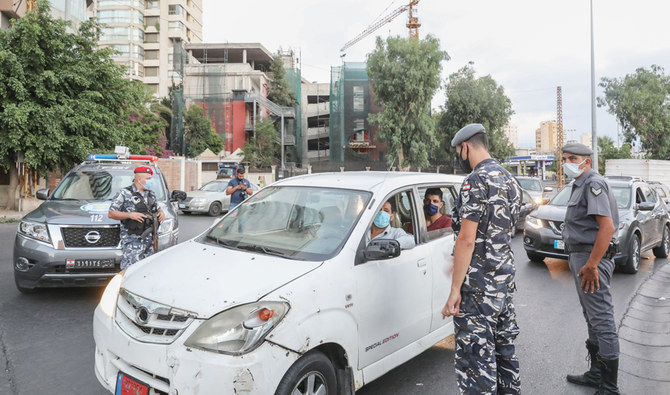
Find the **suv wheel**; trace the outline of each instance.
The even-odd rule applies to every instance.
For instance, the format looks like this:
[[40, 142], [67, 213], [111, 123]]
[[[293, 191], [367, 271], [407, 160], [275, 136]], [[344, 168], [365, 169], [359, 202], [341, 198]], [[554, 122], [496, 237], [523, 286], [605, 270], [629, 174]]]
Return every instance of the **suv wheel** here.
[[215, 202], [211, 204], [209, 210], [209, 215], [212, 216], [217, 216], [221, 214], [222, 208], [221, 204], [219, 202]]
[[536, 253], [530, 252], [527, 251], [526, 253], [530, 261], [537, 262], [543, 262], [543, 261], [545, 257], [542, 255]]
[[637, 234], [633, 234], [630, 241], [628, 250], [629, 254], [625, 263], [621, 268], [622, 273], [634, 274], [637, 273], [639, 267], [640, 257], [640, 239]]
[[659, 246], [653, 249], [654, 255], [659, 258], [667, 258], [670, 252], [670, 230], [668, 226], [664, 226], [663, 235], [661, 242]]

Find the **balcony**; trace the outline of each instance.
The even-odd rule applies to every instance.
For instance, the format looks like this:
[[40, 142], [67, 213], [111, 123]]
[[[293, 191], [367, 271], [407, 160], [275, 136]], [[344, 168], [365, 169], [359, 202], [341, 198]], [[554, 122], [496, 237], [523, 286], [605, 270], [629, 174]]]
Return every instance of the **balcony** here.
[[307, 158], [311, 160], [327, 161], [330, 159], [329, 154], [330, 156], [330, 152], [329, 148], [324, 150], [313, 150], [307, 151]]
[[329, 127], [325, 126], [321, 127], [317, 127], [309, 128], [307, 130], [307, 138], [308, 140], [312, 139], [325, 138], [329, 137]]

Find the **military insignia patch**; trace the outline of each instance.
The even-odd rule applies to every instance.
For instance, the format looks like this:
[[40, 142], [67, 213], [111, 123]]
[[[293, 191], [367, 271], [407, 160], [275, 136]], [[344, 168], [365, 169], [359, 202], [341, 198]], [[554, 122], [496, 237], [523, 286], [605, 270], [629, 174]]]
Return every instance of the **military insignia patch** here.
[[595, 187], [591, 187], [590, 189], [592, 193], [596, 196], [597, 196], [602, 192], [602, 188], [598, 188], [596, 189]]
[[464, 184], [462, 188], [463, 191], [469, 191], [471, 187], [471, 185], [469, 184]]

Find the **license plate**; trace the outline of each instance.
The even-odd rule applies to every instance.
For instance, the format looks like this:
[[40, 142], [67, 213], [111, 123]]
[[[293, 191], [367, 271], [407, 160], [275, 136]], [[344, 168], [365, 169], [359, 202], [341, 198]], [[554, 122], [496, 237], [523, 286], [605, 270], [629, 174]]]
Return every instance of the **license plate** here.
[[185, 208], [186, 206], [186, 204], [184, 203], [178, 203], [178, 207], [181, 208]]
[[66, 259], [66, 269], [87, 269], [94, 268], [92, 269], [103, 268], [113, 268], [115, 263], [114, 259]]
[[554, 248], [557, 249], [564, 250], [565, 247], [564, 242], [563, 240], [555, 240], [554, 243]]
[[115, 395], [148, 395], [149, 387], [145, 384], [121, 372], [119, 372], [117, 376], [117, 381]]

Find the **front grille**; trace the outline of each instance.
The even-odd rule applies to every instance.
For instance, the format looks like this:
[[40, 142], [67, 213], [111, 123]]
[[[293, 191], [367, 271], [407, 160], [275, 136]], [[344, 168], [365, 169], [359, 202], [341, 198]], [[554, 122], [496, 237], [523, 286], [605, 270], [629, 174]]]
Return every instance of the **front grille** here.
[[120, 263], [115, 263], [114, 267], [110, 268], [89, 268], [73, 269], [69, 269], [64, 265], [56, 265], [50, 266], [46, 273], [61, 274], [88, 274], [92, 273], [97, 274], [102, 274], [106, 273], [113, 274], [117, 273], [121, 270], [120, 267]]
[[547, 222], [548, 222], [551, 229], [555, 234], [560, 235], [562, 234], [562, 230], [561, 227], [563, 223], [563, 221], [552, 221], [548, 220]]
[[116, 323], [130, 336], [139, 341], [149, 343], [168, 344], [173, 342], [194, 320], [196, 314], [172, 308], [168, 306], [133, 294], [123, 289], [118, 296], [115, 318]]
[[64, 242], [66, 248], [89, 248], [112, 247], [118, 247], [120, 240], [120, 230], [118, 225], [107, 227], [62, 227], [61, 230]]

